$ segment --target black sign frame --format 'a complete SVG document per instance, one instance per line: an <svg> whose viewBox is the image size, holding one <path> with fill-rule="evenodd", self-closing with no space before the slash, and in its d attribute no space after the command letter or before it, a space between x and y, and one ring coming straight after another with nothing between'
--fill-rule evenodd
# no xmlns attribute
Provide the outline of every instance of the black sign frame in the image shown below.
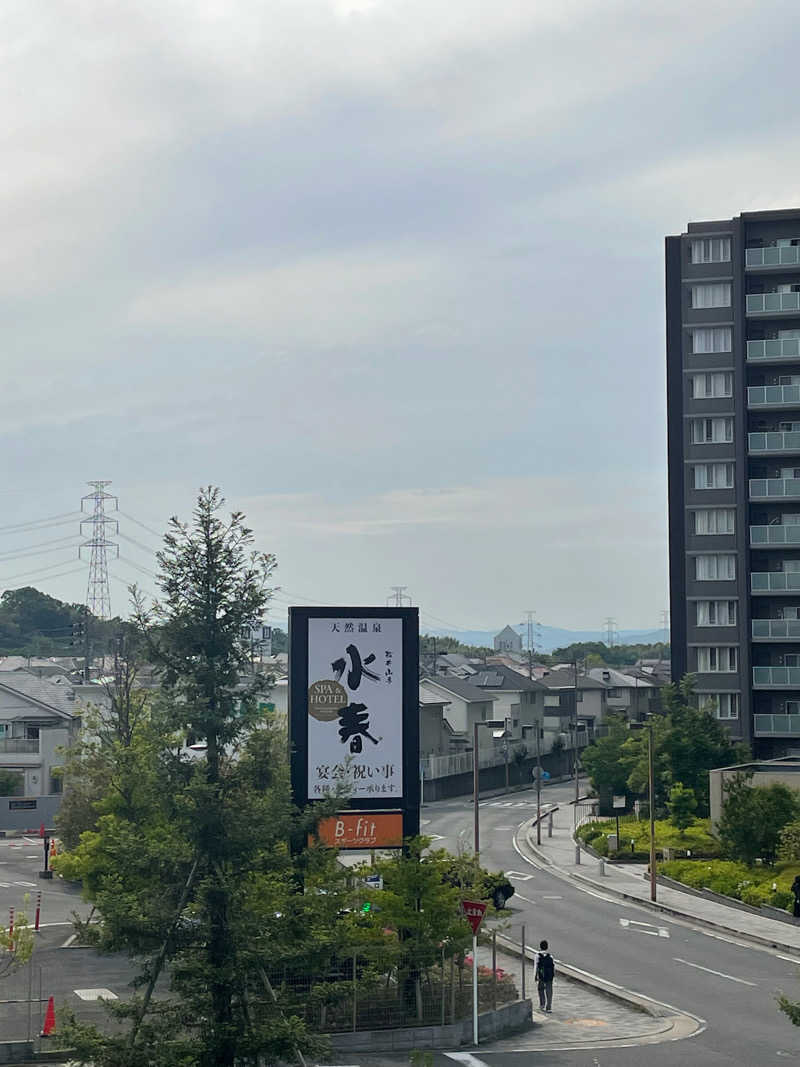
<svg viewBox="0 0 800 1067"><path fill-rule="evenodd" d="M319 799L308 794L308 634L310 619L400 619L402 623L402 682L403 690L402 713L402 747L403 794L401 799L383 797L350 799L347 810L375 812L401 811L403 818L403 838L414 836L420 833L419 684L419 612L417 607L289 607L289 714L288 718L291 784L294 802L301 809Z"/></svg>

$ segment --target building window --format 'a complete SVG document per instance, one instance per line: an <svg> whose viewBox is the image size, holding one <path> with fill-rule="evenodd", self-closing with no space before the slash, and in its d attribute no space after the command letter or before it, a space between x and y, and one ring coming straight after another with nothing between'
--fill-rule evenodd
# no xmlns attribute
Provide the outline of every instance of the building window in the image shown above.
<svg viewBox="0 0 800 1067"><path fill-rule="evenodd" d="M693 512L694 518L694 534L699 535L734 534L735 510L726 508L714 508L710 509L699 509Z"/></svg>
<svg viewBox="0 0 800 1067"><path fill-rule="evenodd" d="M728 397L733 397L733 374L729 371L713 372L690 375L691 398L696 399L702 399Z"/></svg>
<svg viewBox="0 0 800 1067"><path fill-rule="evenodd" d="M731 237L721 237L719 238L709 238L697 239L690 241L690 262L694 264L722 262L729 262L731 258Z"/></svg>
<svg viewBox="0 0 800 1067"><path fill-rule="evenodd" d="M737 648L733 646L703 646L697 648L697 670L701 673L711 673L716 672L725 673L735 672L737 668Z"/></svg>
<svg viewBox="0 0 800 1067"><path fill-rule="evenodd" d="M709 418L691 419L690 424L690 441L694 444L721 443L729 443L733 441L733 417L715 417Z"/></svg>
<svg viewBox="0 0 800 1067"><path fill-rule="evenodd" d="M556 694L545 694L544 699L544 707L560 707L560 696Z"/></svg>
<svg viewBox="0 0 800 1067"><path fill-rule="evenodd" d="M691 285L691 308L696 309L731 307L731 283L715 283L713 284Z"/></svg>
<svg viewBox="0 0 800 1067"><path fill-rule="evenodd" d="M611 687L607 689L606 694L608 699L621 699L623 694L621 688Z"/></svg>
<svg viewBox="0 0 800 1067"><path fill-rule="evenodd" d="M737 621L736 600L698 600L697 605L697 626L735 626Z"/></svg>
<svg viewBox="0 0 800 1067"><path fill-rule="evenodd" d="M705 708L718 719L722 720L739 719L739 693L712 693L697 693L700 708Z"/></svg>
<svg viewBox="0 0 800 1067"><path fill-rule="evenodd" d="M39 740L39 727L25 726L25 740Z"/></svg>
<svg viewBox="0 0 800 1067"><path fill-rule="evenodd" d="M736 558L734 554L710 554L695 556L695 576L697 580L711 580L715 581L726 580L734 580L736 576Z"/></svg>
<svg viewBox="0 0 800 1067"><path fill-rule="evenodd" d="M698 490L709 489L719 489L732 488L734 483L734 463L709 463L696 465L692 468L693 474L693 488Z"/></svg>
<svg viewBox="0 0 800 1067"><path fill-rule="evenodd" d="M691 330L692 348L692 354L724 352L730 352L732 348L732 327L715 327L699 328Z"/></svg>

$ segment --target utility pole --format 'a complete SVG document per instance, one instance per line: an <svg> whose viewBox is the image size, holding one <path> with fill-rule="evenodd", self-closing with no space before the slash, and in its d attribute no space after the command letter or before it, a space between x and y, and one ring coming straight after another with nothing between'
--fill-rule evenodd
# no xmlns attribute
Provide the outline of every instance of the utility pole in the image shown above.
<svg viewBox="0 0 800 1067"><path fill-rule="evenodd" d="M410 606L412 602L410 597L406 591L408 587L404 586L392 586L390 595L387 598L387 606L391 600L396 608L406 605Z"/></svg>
<svg viewBox="0 0 800 1067"><path fill-rule="evenodd" d="M541 846L541 778L542 774L541 759L541 727L538 720L536 725L537 739L536 754L537 764L536 787L537 809L537 821L536 825L537 835L537 845Z"/></svg>
<svg viewBox="0 0 800 1067"><path fill-rule="evenodd" d="M90 644L89 626L90 612L85 604L82 609L83 613L83 623L82 627L84 647L84 668L83 672L85 684L89 684L91 680L91 667Z"/></svg>
<svg viewBox="0 0 800 1067"><path fill-rule="evenodd" d="M92 517L80 522L81 535L85 537L84 526L91 525L90 537L79 546L79 559L82 559L82 549L91 548L87 589L86 606L93 616L100 619L107 619L111 617L110 593L108 576L107 549L115 549L117 558L119 554L119 546L106 537L109 528L112 535L120 533L118 521L107 517L105 513L106 501L113 501L113 511L119 510L117 497L106 492L105 487L111 484L109 480L94 480L87 483L94 490L81 499L81 512L88 510L84 506L88 500L92 503Z"/></svg>
<svg viewBox="0 0 800 1067"><path fill-rule="evenodd" d="M579 694L578 677L578 663L577 658L573 661L574 677L574 767L575 787L574 810L574 826L577 830L579 793L579 768L578 745L578 698ZM576 864L580 866L580 845L576 843L575 855L576 857Z"/></svg>
<svg viewBox="0 0 800 1067"><path fill-rule="evenodd" d="M655 903L657 897L655 829L654 792L654 745L653 724L652 720L648 720L648 767L649 789L648 793L649 803L650 847L650 900Z"/></svg>

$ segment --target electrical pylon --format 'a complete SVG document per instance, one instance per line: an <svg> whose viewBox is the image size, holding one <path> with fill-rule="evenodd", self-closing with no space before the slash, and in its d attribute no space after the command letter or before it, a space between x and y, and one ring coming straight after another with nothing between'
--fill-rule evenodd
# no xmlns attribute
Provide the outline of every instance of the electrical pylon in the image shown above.
<svg viewBox="0 0 800 1067"><path fill-rule="evenodd" d="M91 536L79 546L79 558L83 559L82 552L84 548L91 548L86 602L88 611L96 618L107 619L111 617L110 593L108 576L107 549L115 549L118 558L119 554L119 546L107 538L107 528L112 527L111 532L113 536L119 533L118 521L107 517L105 513L106 501L114 501L113 510L118 510L118 499L104 490L111 482L107 480L92 480L87 483L94 491L81 498L81 511L86 512L85 502L91 501L93 508L91 518L80 521L81 536L85 536L83 527L91 523Z"/></svg>

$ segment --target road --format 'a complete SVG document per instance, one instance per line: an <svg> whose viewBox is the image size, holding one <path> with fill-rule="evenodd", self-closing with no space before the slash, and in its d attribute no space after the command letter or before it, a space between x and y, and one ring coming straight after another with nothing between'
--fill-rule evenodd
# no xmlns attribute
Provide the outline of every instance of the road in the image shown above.
<svg viewBox="0 0 800 1067"><path fill-rule="evenodd" d="M704 1031L683 1042L647 1046L648 1065L672 1065L685 1059L695 1067L720 1067L734 1064L749 1067L800 1057L800 1032L777 1009L774 996L779 989L800 1000L798 966L777 952L745 947L633 905L586 892L552 873L529 865L514 849L514 831L535 812L535 794L528 792L483 801L480 809L482 862L491 869L520 872L510 876L518 891L510 903L514 924L525 922L528 942L547 937L557 958L699 1017L707 1024ZM423 833L438 835L435 844L453 850L472 844L472 806L468 798L425 805ZM601 1052L525 1053L524 1062L540 1064L641 1065L643 1050L614 1048ZM569 784L548 787L542 802L566 804L575 792ZM481 1051L480 1058L494 1067L524 1061L509 1053L495 1055ZM453 1063L453 1059L443 1057L435 1062Z"/></svg>
<svg viewBox="0 0 800 1067"><path fill-rule="evenodd" d="M41 919L42 924L69 923L74 910L83 915L88 913L88 906L82 901L79 890L55 876L52 880L39 879L38 874L43 866L43 856L42 841L37 837L32 836L0 840L0 922L7 926L9 907L25 910L32 920L37 892L42 892Z"/></svg>

